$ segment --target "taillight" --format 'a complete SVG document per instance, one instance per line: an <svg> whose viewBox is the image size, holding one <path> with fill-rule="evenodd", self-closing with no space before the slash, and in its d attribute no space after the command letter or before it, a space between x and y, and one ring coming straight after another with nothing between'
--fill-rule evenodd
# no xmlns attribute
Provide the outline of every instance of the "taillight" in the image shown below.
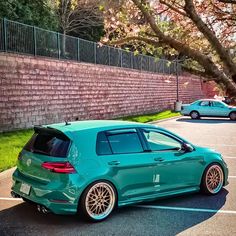
<svg viewBox="0 0 236 236"><path fill-rule="evenodd" d="M41 166L46 169L51 171L52 172L59 173L63 173L67 174L74 173L76 172L73 166L68 162L43 162Z"/></svg>

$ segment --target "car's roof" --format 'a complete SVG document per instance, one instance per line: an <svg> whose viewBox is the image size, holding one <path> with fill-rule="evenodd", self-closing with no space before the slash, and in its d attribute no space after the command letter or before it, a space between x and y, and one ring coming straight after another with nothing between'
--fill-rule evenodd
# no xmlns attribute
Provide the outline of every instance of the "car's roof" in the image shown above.
<svg viewBox="0 0 236 236"><path fill-rule="evenodd" d="M101 129L106 128L111 129L120 128L139 127L145 127L149 126L150 127L154 127L154 125L149 124L145 124L134 122L125 121L113 120L86 120L84 121L80 121L68 122L67 126L66 123L66 122L54 124L46 125L43 127L48 127L53 128L59 130L63 132L74 131L86 130L91 129Z"/></svg>
<svg viewBox="0 0 236 236"><path fill-rule="evenodd" d="M215 99L211 98L213 99L201 99L196 101L214 101L223 102L220 100Z"/></svg>

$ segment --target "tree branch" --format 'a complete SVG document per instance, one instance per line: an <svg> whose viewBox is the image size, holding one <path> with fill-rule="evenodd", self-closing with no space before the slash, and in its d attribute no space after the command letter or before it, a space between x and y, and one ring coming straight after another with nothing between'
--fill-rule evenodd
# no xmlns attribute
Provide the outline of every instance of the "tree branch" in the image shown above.
<svg viewBox="0 0 236 236"><path fill-rule="evenodd" d="M236 65L233 61L231 57L227 51L222 45L219 41L217 37L215 35L207 26L203 21L199 15L198 15L194 6L193 0L185 0L185 10L189 18L192 20L199 30L208 40L212 46L214 48L224 64L225 64L226 68L232 73L232 76L236 75ZM236 82L236 76L234 81Z"/></svg>
<svg viewBox="0 0 236 236"><path fill-rule="evenodd" d="M208 81L214 80L214 79L211 74L210 74L205 71L201 71L196 69L190 68L186 66L182 65L182 69L185 71L190 73L191 74L192 74L206 78L207 78Z"/></svg>
<svg viewBox="0 0 236 236"><path fill-rule="evenodd" d="M236 4L236 0L218 0L219 2L226 3Z"/></svg>
<svg viewBox="0 0 236 236"><path fill-rule="evenodd" d="M141 41L156 46L160 47L158 46L164 45L162 44L158 41L151 39L139 36L129 36L131 37L127 37L119 40L113 41L108 44L113 45L123 45L129 42L134 41Z"/></svg>
<svg viewBox="0 0 236 236"><path fill-rule="evenodd" d="M166 0L160 0L160 3L167 6L168 8L174 11L183 16L187 17L187 14L183 11L182 11L176 7L174 7L174 5L165 1Z"/></svg>
<svg viewBox="0 0 236 236"><path fill-rule="evenodd" d="M165 44L173 48L184 55L185 55L195 60L204 68L207 73L211 74L215 81L219 83L221 81L226 85L228 93L235 97L236 94L236 84L226 76L226 74L218 69L218 68L211 59L207 56L196 50L191 48L183 43L175 39L170 36L165 35L159 28L156 23L155 17L154 17L150 11L150 7L146 1L144 0L141 1L137 0L132 0L135 5L137 6L144 16L146 20L155 34L158 36L159 40L160 43Z"/></svg>

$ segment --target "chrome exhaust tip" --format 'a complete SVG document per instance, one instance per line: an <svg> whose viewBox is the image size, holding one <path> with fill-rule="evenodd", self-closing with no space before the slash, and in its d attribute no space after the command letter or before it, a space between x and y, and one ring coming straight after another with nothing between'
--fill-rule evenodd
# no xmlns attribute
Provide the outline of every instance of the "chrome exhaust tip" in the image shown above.
<svg viewBox="0 0 236 236"><path fill-rule="evenodd" d="M38 212L41 212L41 206L39 205L37 205L37 208Z"/></svg>
<svg viewBox="0 0 236 236"><path fill-rule="evenodd" d="M12 198L21 198L19 195L12 191L11 190L11 194Z"/></svg>
<svg viewBox="0 0 236 236"><path fill-rule="evenodd" d="M41 209L42 213L47 214L49 211L46 207L42 206Z"/></svg>
<svg viewBox="0 0 236 236"><path fill-rule="evenodd" d="M37 205L37 209L39 213L40 212L46 214L50 212L47 208L41 205Z"/></svg>

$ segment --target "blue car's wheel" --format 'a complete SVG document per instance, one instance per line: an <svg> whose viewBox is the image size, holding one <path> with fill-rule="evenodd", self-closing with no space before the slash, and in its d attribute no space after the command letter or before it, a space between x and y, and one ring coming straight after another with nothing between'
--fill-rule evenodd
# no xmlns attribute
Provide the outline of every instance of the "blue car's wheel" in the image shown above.
<svg viewBox="0 0 236 236"><path fill-rule="evenodd" d="M224 182L224 174L222 168L219 164L215 163L213 163L208 166L204 172L202 179L201 186L201 190L206 194L210 195L214 195L220 192L223 186Z"/></svg>
<svg viewBox="0 0 236 236"><path fill-rule="evenodd" d="M235 121L236 119L236 112L231 112L229 115L229 117L230 119Z"/></svg>
<svg viewBox="0 0 236 236"><path fill-rule="evenodd" d="M116 194L116 192L113 186L109 183L105 181L100 181L94 183L87 187L87 188L82 195L80 203L80 209L82 214L85 218L86 219L90 221L97 222L101 221L105 219L110 215L114 208L116 204L117 199Z"/></svg>
<svg viewBox="0 0 236 236"><path fill-rule="evenodd" d="M192 111L190 114L191 118L194 119L199 119L200 117L199 113L196 111Z"/></svg>

